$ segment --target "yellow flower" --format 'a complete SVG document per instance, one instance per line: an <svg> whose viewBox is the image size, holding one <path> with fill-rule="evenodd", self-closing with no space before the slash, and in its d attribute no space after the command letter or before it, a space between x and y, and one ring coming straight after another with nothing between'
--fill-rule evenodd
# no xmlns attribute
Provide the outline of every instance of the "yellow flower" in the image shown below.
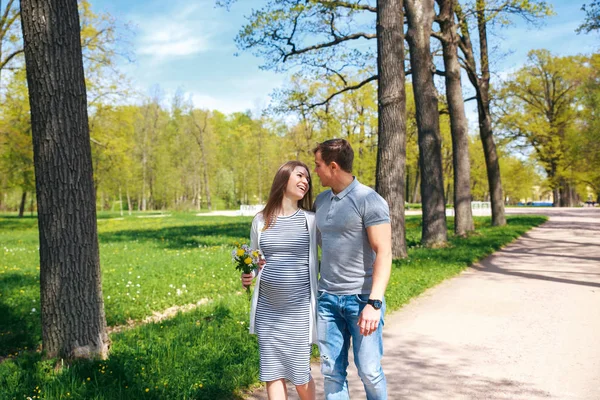
<svg viewBox="0 0 600 400"><path fill-rule="evenodd" d="M252 258L250 257L248 257L244 259L244 263L248 265L252 263Z"/></svg>
<svg viewBox="0 0 600 400"><path fill-rule="evenodd" d="M145 391L148 392L149 392L149 388L146 388Z"/></svg>
<svg viewBox="0 0 600 400"><path fill-rule="evenodd" d="M256 250L252 252L252 256L255 258L257 258L259 255L258 251Z"/></svg>
<svg viewBox="0 0 600 400"><path fill-rule="evenodd" d="M245 251L243 249L239 248L238 248L236 253L238 257L239 256L240 257L244 255Z"/></svg>

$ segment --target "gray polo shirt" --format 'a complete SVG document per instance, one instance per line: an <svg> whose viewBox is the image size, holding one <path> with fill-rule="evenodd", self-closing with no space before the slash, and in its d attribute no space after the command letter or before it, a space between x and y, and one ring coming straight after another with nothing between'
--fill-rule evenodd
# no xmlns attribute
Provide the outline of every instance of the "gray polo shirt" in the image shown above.
<svg viewBox="0 0 600 400"><path fill-rule="evenodd" d="M375 254L369 243L366 228L379 224L390 223L389 208L387 202L374 190L362 184L355 178L351 184L341 192L336 195L330 190L320 193L315 200L316 222L321 238L322 255L320 270L319 290L339 295L356 294L369 294L372 286L372 277Z"/></svg>

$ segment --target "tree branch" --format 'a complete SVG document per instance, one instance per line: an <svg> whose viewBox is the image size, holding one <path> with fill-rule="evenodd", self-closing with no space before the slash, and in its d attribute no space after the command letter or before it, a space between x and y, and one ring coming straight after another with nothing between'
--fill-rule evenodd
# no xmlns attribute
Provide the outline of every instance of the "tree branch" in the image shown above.
<svg viewBox="0 0 600 400"><path fill-rule="evenodd" d="M369 83L373 81L378 79L378 75L374 75L357 84L352 86L348 86L334 93L328 97L328 98L321 102L308 105L308 109L310 109L327 104L329 101L338 95L347 91L354 90L356 90Z"/></svg>
<svg viewBox="0 0 600 400"><path fill-rule="evenodd" d="M332 41L311 46L302 49L296 50L295 45L291 44L292 46L292 51L284 55L283 62L285 62L288 57L305 53L311 51L329 47L334 46L340 43L351 40L356 40L361 38L370 39L374 39L378 36L375 34L362 33L357 33L346 36L340 37L336 37L336 39Z"/></svg>
<svg viewBox="0 0 600 400"><path fill-rule="evenodd" d="M334 0L321 0L318 2L324 6L335 7L348 8L354 10L358 10L369 11L375 13L377 12L377 8L365 4L351 3L346 1Z"/></svg>
<svg viewBox="0 0 600 400"><path fill-rule="evenodd" d="M19 54L24 52L24 49L19 49L15 51L7 56L7 58L3 61L0 60L0 70L4 69L4 68L11 60L13 58Z"/></svg>

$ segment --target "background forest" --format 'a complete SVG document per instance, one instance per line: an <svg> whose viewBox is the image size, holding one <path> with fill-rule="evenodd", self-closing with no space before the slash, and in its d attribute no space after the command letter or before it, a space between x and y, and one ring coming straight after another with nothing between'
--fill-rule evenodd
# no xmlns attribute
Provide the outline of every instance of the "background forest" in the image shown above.
<svg viewBox="0 0 600 400"><path fill-rule="evenodd" d="M359 180L374 188L378 132L376 83L362 85L359 90L345 91L332 98L326 106L313 107L317 101L359 82L373 72L374 64L347 75L343 83L336 75L320 75L311 78L301 72L291 73L285 86L272 94L273 102L267 107L227 114L215 109L196 108L191 96L182 90L168 97L157 85L145 96L132 89L131 79L119 72L116 65L133 55L129 45L119 34L122 24L109 14L94 12L92 4L86 0L80 2L82 37L88 94L97 205L99 210L212 210L238 208L240 204L261 204L265 201L272 176L280 164L290 159L300 159L312 166L312 149L317 142L334 137L343 137L351 142L356 152L355 173ZM600 192L599 154L598 147L599 55L558 57L545 50L531 52L527 64L494 85L494 117L504 194L508 204L547 198L559 181L567 182L575 203L597 198ZM13 0L3 5L0 55L1 87L0 95L0 211L35 211L35 187L29 109L17 7ZM412 86L407 82L407 118L406 201L420 203L417 131ZM440 127L446 202L452 204L453 176L450 125L444 91L439 88ZM470 132L471 192L473 200L489 200L485 161L477 132ZM548 98L545 77L560 83L553 98ZM242 32L238 41L248 40ZM322 189L315 180L317 193Z"/></svg>

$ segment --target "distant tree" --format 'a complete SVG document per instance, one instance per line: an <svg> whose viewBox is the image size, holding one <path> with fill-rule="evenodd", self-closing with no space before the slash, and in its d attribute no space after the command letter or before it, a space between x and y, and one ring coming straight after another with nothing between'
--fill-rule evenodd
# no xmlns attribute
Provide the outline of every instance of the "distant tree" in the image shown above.
<svg viewBox="0 0 600 400"><path fill-rule="evenodd" d="M527 63L507 80L503 86L499 96L502 100L503 116L500 121L502 126L511 138L522 140L534 149L536 158L544 168L553 189L555 206L571 206L573 202L573 190L574 182L571 176L573 161L569 156L572 136L577 135L576 129L577 101L576 96L584 74L585 60L581 57L556 57L546 50L534 50L529 53Z"/></svg>
<svg viewBox="0 0 600 400"><path fill-rule="evenodd" d="M42 331L43 346L46 356L66 359L107 357L110 340L107 334L101 285L101 276L98 246L95 200L86 95L77 0L20 0L27 76L31 113L38 210Z"/></svg>
<svg viewBox="0 0 600 400"><path fill-rule="evenodd" d="M492 224L496 226L506 225L504 206L504 198L498 153L494 136L491 109L491 77L488 29L491 23L508 24L512 16L518 16L530 23L551 13L551 7L543 0L476 0L473 8L466 7L472 4L465 1L458 5L455 9L460 29L461 40L458 45L463 55L463 66L467 73L467 77L475 90L475 96L477 103L480 137L483 145L489 188L490 199L492 208ZM471 28L477 33L479 48L475 49L471 35Z"/></svg>

